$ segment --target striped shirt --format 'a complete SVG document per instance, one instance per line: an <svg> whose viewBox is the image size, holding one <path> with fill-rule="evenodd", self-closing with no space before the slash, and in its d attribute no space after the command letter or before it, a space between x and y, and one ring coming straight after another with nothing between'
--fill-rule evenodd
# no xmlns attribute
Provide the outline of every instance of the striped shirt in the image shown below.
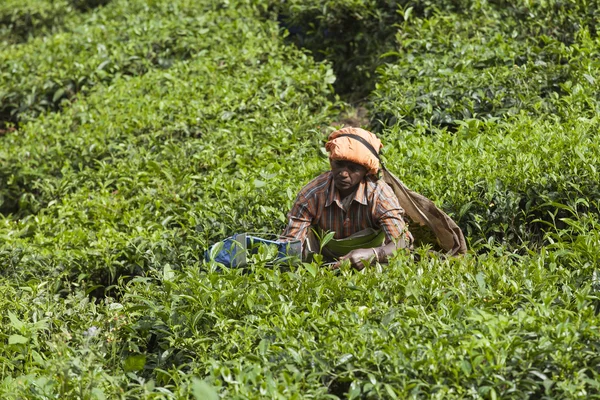
<svg viewBox="0 0 600 400"><path fill-rule="evenodd" d="M288 227L283 231L283 236L304 241L311 227L318 226L323 230L335 232L334 239L341 239L367 228L382 229L385 233L387 243L404 235L408 243L412 240L403 218L404 211L401 207L392 189L384 181L367 175L360 183L346 212L338 191L335 187L332 171L320 175L307 184L299 193L291 210L288 215Z"/></svg>

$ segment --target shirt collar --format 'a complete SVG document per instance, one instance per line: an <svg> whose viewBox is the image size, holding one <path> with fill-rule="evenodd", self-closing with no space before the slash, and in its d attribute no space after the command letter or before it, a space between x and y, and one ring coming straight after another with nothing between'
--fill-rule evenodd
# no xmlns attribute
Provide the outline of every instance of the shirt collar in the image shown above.
<svg viewBox="0 0 600 400"><path fill-rule="evenodd" d="M328 207L335 202L338 206L338 207L342 208L341 200L340 195L337 189L336 189L333 177L333 173L330 172L330 180L327 200L325 206ZM364 205L368 205L367 198L367 177L365 176L359 184L357 189L354 194L353 202L356 201Z"/></svg>

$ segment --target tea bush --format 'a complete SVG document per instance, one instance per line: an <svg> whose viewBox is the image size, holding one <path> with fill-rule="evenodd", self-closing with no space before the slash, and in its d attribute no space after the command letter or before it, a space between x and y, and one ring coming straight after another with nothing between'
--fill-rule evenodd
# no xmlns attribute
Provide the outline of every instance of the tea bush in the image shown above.
<svg viewBox="0 0 600 400"><path fill-rule="evenodd" d="M0 396L9 399L84 398L88 399L345 398L598 398L600 282L598 275L598 115L597 12L593 2L388 2L360 1L267 3L248 0L222 2L114 0L104 6L81 11L71 4L60 21L0 50L4 114L0 145L0 304L2 308ZM385 164L410 187L428 196L456 219L464 231L472 251L460 258L444 259L419 246L413 253L398 252L387 266L375 266L360 274L345 267L335 273L319 263L271 265L272 248L251 255L248 269L228 269L204 258L204 251L214 242L237 232L279 233L298 189L329 166L322 144L343 111L352 112L334 90L345 77L334 55L346 52L357 93L378 81L369 99L384 146ZM293 21L306 21L315 36L327 34L323 27L352 25L347 43L324 37L321 44L332 64L315 61L313 54L289 44L282 23L292 36ZM362 45L369 57L355 58ZM381 24L382 31L366 29Z"/></svg>
<svg viewBox="0 0 600 400"><path fill-rule="evenodd" d="M59 28L63 23L64 17L72 12L68 1L43 1L35 0L23 1L7 0L0 4L0 42L9 43L17 43L25 41L29 38L53 32Z"/></svg>
<svg viewBox="0 0 600 400"><path fill-rule="evenodd" d="M51 283L31 281L17 289L7 282L3 285L4 304L16 297L26 300L11 311L6 322L9 345L4 351L6 369L10 371L0 388L13 396L51 395L125 398L159 396L171 399L193 391L193 376L205 379L204 391L226 397L378 397L489 398L493 396L515 398L534 396L584 398L597 392L597 368L598 318L594 311L598 299L591 276L597 258L598 218L571 213L571 217L582 220L552 234L553 245L546 251L519 256L497 249L488 255L448 260L424 257L420 262L400 253L385 271L359 274L343 269L339 273L301 267L287 271L268 268L258 254L249 275L240 270L216 271L214 264L202 269L189 265L178 271L165 267L119 287L121 301L108 298L99 303L91 302L84 293L72 285L66 298L55 294ZM573 232L578 234L577 247L571 246Z"/></svg>
<svg viewBox="0 0 600 400"><path fill-rule="evenodd" d="M424 130L406 131L399 125L385 134L386 154L391 169L396 171L408 186L430 197L453 215L472 241L498 240L507 245L534 244L539 243L546 226L538 221L564 216L559 205L575 205L583 199L579 206L589 209L591 201L599 195L597 162L600 158L600 149L597 144L598 119L581 117L562 122L559 117L533 118L522 113L512 118L485 122L475 119L464 120L456 132L440 131L433 136L425 135Z"/></svg>
<svg viewBox="0 0 600 400"><path fill-rule="evenodd" d="M284 215L278 204L293 199L294 193L280 191L279 187L296 178L293 173L303 152L295 149L320 140L304 130L333 113L333 104L329 102L331 71L325 66L308 68L312 60L299 53L294 53L280 43L276 24L252 26L254 21L239 19L232 9L226 13L216 11L198 18L216 31L213 36L208 29L198 41L204 49L187 61L177 63L167 70L157 67L140 77L115 77L109 86L100 85L87 97L83 97L61 113L48 113L25 125L16 133L4 137L1 151L5 221L7 248L34 245L36 257L43 257L43 270L29 269L30 274L44 273L94 276L97 282L108 283L122 273L138 273L153 265L167 261L179 265L189 258L197 260L210 240L238 230L279 230ZM252 210L259 210L263 217L252 217ZM183 255L172 249L179 242Z"/></svg>
<svg viewBox="0 0 600 400"><path fill-rule="evenodd" d="M310 1L273 2L272 7L280 22L289 32L288 39L298 46L310 50L317 59L327 59L332 61L337 79L335 83L336 91L352 97L356 100L366 96L372 90L375 68L379 63L379 55L385 52L385 47L393 36L395 29L393 25L397 18L396 9L396 2L362 1Z"/></svg>
<svg viewBox="0 0 600 400"><path fill-rule="evenodd" d="M280 23L289 33L288 40L298 46L310 50L317 60L325 59L331 61L337 78L335 84L336 92L351 102L364 102L373 89L378 78L375 72L377 67L390 60L391 52L394 48L394 37L398 25L413 15L430 16L440 12L453 11L468 7L469 2L455 1L435 1L357 0L305 1L294 0L283 2L271 2L270 11L276 15Z"/></svg>
<svg viewBox="0 0 600 400"><path fill-rule="evenodd" d="M132 2L111 4L89 15L88 19L75 19L65 26L65 30L48 38L42 37L36 38L25 44L8 46L0 52L0 62L4 67L0 75L0 124L17 123L36 116L46 111L56 111L85 95L98 83L109 83L117 76L139 76L156 67L167 69L175 62L196 55L203 50L208 42L220 40L214 33L221 21L208 21L204 16L211 6L191 2L183 3L178 7L157 2L153 3L134 1Z"/></svg>
<svg viewBox="0 0 600 400"><path fill-rule="evenodd" d="M4 0L0 5L0 43L7 45L25 42L32 38L49 35L60 31L66 26L77 26L76 20L80 22L78 11L89 11L97 7L108 4L109 0Z"/></svg>
<svg viewBox="0 0 600 400"><path fill-rule="evenodd" d="M113 301L94 303L85 292L74 287L69 288L69 294L65 296L58 294L50 281L26 281L18 288L11 282L3 279L0 286L2 290L0 300L4 309L9 309L1 336L5 344L2 353L3 376L0 382L0 393L7 399L36 398L88 398L92 399L145 397L151 394L169 394L174 398L191 396L193 383L192 377L183 378L180 386L172 391L166 388L155 388L152 382L146 382L141 378L127 378L123 371L135 376L140 362L134 356L126 357L135 350L127 345L127 350L121 348L117 338L130 322L123 309L122 305Z"/></svg>
<svg viewBox="0 0 600 400"><path fill-rule="evenodd" d="M597 369L598 318L594 312L594 293L588 279L594 268L591 255L563 263L568 256L550 252L520 256L501 254L442 261L431 257L418 262L400 254L384 273L354 274L343 269L338 276L324 269L315 271L303 267L286 272L268 268L257 257L249 275L237 270L216 271L185 267L181 273L167 271L129 283L122 303L132 320L128 330L121 330L119 340L141 350L146 356L143 377L170 385L181 379L181 372L202 376L225 397L317 397L381 397L488 398L493 396L515 398L537 396L582 398L597 391ZM597 236L595 219L588 222L595 227L580 244L592 251Z"/></svg>
<svg viewBox="0 0 600 400"><path fill-rule="evenodd" d="M574 3L569 6L551 2L535 6L516 3L515 7L503 7L494 3L481 2L464 12L440 13L427 18L413 17L400 25L397 35L398 60L380 69L380 78L371 98L375 126L389 133L387 141L398 142L402 152L394 152L392 159L403 159L406 179L414 181L416 187L445 202L472 239L495 239L510 243L539 242L543 225L533 221L557 214L555 204L572 204L579 199L594 199L598 192L595 175L597 153L594 137L599 96L596 81L599 72L597 58L598 40L595 34L596 14L587 12ZM570 12L549 30L538 21L554 21L565 6ZM423 177L420 170L424 166L429 169L438 164ZM415 135L435 135L439 138L424 139ZM470 180L464 173L478 175ZM537 150L523 153L524 148Z"/></svg>
<svg viewBox="0 0 600 400"><path fill-rule="evenodd" d="M598 22L597 15L588 18L587 14L574 12L560 24L556 24L556 13L562 15L558 3L549 2L547 6L498 8L482 1L478 7L465 13L439 14L429 18L411 18L400 25L396 37L397 61L381 68L381 76L372 97L373 118L385 126L399 124L405 128L425 126L432 132L437 128L456 129L462 120L499 118L524 111L532 115L558 115L566 119L575 113L585 116L594 116L598 109L598 98L596 79L598 72L596 26ZM524 19L519 19L523 11L532 14ZM553 30L541 29L542 26L553 26ZM440 36L440 30L448 33Z"/></svg>

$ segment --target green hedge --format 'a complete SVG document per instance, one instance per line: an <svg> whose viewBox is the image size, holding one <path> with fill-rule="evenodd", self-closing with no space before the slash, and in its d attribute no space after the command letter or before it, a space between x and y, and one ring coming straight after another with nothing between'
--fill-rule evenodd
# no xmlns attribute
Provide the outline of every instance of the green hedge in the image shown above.
<svg viewBox="0 0 600 400"><path fill-rule="evenodd" d="M461 121L473 118L481 120L500 118L526 110L531 115L558 115L568 120L573 113L588 117L596 114L600 98L596 82L600 65L597 60L598 39L594 29L587 28L597 20L590 20L580 8L574 8L561 24L555 24L555 14L560 12L549 3L547 7L532 7L527 18L519 18L522 7L497 8L482 2L479 7L466 13L444 13L428 18L411 18L398 27L396 51L397 60L381 68L377 87L371 98L375 126L399 125L407 129L425 126L432 132L440 128L456 130ZM540 26L553 26L551 31Z"/></svg>
<svg viewBox="0 0 600 400"><path fill-rule="evenodd" d="M6 398L49 396L102 398L158 397L170 399L215 394L224 397L278 397L355 398L359 397L394 398L426 397L431 398L527 398L537 396L556 398L588 398L598 395L597 346L599 342L598 283L593 274L598 256L596 249L600 231L597 218L567 210L572 218L568 228L550 234L555 243L542 252L519 255L504 253L499 246L490 254L447 260L427 256L418 261L405 254L398 254L384 272L354 273L345 269L334 273L310 264L284 271L267 267L260 254L254 257L250 273L239 270L218 270L210 263L202 270L191 264L178 271L167 265L115 287L119 299L109 297L95 304L76 283L61 289L59 281L32 280L18 285L7 280L0 281L0 303L11 310L3 316L5 346L0 354L5 370L0 391Z"/></svg>
<svg viewBox="0 0 600 400"><path fill-rule="evenodd" d="M98 84L93 92L60 113L45 114L2 139L0 178L5 223L3 227L4 249L20 248L27 256L7 273L47 274L76 278L80 274L105 285L124 273L139 273L167 262L177 266L200 260L209 242L235 231L280 230L295 192L283 188L326 167L326 161L317 157L321 134L311 129L337 112L328 99L331 93L331 69L281 44L276 24L262 24L229 8L197 17L209 27L194 43L204 49L166 70L158 68L138 77L121 76L113 78L110 85ZM314 154L316 168L308 168L304 156Z"/></svg>
<svg viewBox="0 0 600 400"><path fill-rule="evenodd" d="M562 213L556 204L573 204L580 199L590 201L598 196L596 164L599 150L595 143L600 95L597 83L600 71L597 54L600 43L595 30L597 15L576 3L515 4L509 8L501 4L481 2L462 12L439 13L428 17L411 17L398 27L396 61L380 68L376 90L371 95L373 127L381 130L394 149L387 155L413 187L439 200L456 219L473 242L494 240L513 245L540 243L546 222Z"/></svg>
<svg viewBox="0 0 600 400"><path fill-rule="evenodd" d="M115 77L141 75L154 68L169 68L174 62L196 56L206 47L218 40L218 30L223 21L210 21L205 17L211 6L184 1L180 6L134 1L129 2L114 2L92 14L87 19L70 21L64 31L47 38L36 38L25 44L9 46L0 52L0 62L4 67L0 73L0 127L28 120L46 111L57 111L84 96L99 83L109 84Z"/></svg>
<svg viewBox="0 0 600 400"><path fill-rule="evenodd" d="M462 123L455 133L441 131L434 135L427 135L424 127L414 132L403 130L398 126L384 133L385 154L389 166L410 187L432 198L454 217L472 243L494 239L509 245L532 244L539 243L546 226L537 219L548 221L559 211L556 204L573 205L581 198L590 203L596 199L600 192L597 164L600 159L600 148L595 137L600 123L597 118L587 119L581 117L562 122L559 117L533 118L522 114L503 121L483 122L474 118Z"/></svg>
<svg viewBox="0 0 600 400"><path fill-rule="evenodd" d="M79 16L67 15L61 32L2 49L0 56L20 73L2 78L23 105L17 129L0 136L0 301L2 310L0 397L5 398L171 399L190 398L598 398L599 295L598 265L598 130L595 13L575 2L516 3L458 2L348 2L319 11L321 16L343 17L351 9L350 21L369 15L359 26L371 25L383 7L397 8L397 61L381 68L373 105L384 123L380 126L385 162L408 186L430 197L457 220L465 232L472 251L460 258L442 259L419 248L412 254L398 252L388 266L368 268L364 273L326 270L319 262L273 267L267 263L271 254L266 247L252 257L248 270L229 270L202 259L208 245L238 231L280 232L298 189L328 166L322 143L346 105L335 100L333 69L287 43L267 3L250 0L222 2L117 0ZM487 113L460 114L473 94L487 96L481 85L497 91ZM77 92L55 94L75 77L82 82ZM436 109L453 118L447 128L432 119ZM420 110L405 99L421 92L425 100ZM316 3L293 3L296 8L316 13ZM572 20L581 26L568 36Z"/></svg>
<svg viewBox="0 0 600 400"><path fill-rule="evenodd" d="M374 70L381 63L379 56L387 50L392 42L395 30L394 25L399 19L396 1L361 0L321 1L294 1L284 2L271 2L271 9L277 17L280 23L289 33L288 40L299 47L308 49L317 60L328 60L333 63L336 79L335 84L336 92L350 98L355 101L367 96L374 86Z"/></svg>
<svg viewBox="0 0 600 400"><path fill-rule="evenodd" d="M35 37L40 37L56 33L69 26L77 26L81 21L79 12L86 11L108 4L110 0L4 0L0 5L0 42L4 45L23 43Z"/></svg>
<svg viewBox="0 0 600 400"><path fill-rule="evenodd" d="M35 0L5 0L0 5L0 43L7 45L27 41L30 37L40 36L54 32L60 29L64 22L64 19L74 12L68 0L51 1Z"/></svg>
<svg viewBox="0 0 600 400"><path fill-rule="evenodd" d="M129 331L123 331L120 340L146 349L146 377L166 384L177 382L181 369L210 381L222 397L252 397L258 389L264 397L369 398L493 398L524 398L536 396L582 398L598 394L597 371L598 316L594 312L596 298L589 281L593 268L593 242L598 239L597 222L587 230L579 248L589 253L566 265L565 257L552 252L525 256L493 255L443 261L431 257L418 262L400 254L382 274L372 270L363 275L343 270L338 277L324 269L297 268L287 272L266 268L257 256L250 275L240 271L200 272L194 268L173 274L167 271L151 279L142 279L129 285L122 303L134 321Z"/></svg>

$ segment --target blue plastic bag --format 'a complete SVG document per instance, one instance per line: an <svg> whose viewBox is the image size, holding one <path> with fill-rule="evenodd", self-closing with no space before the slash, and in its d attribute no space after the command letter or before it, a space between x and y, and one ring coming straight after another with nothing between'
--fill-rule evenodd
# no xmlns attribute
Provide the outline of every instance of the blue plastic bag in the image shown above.
<svg viewBox="0 0 600 400"><path fill-rule="evenodd" d="M246 233L242 233L227 238L220 242L214 244L210 249L205 252L205 260L210 261L214 256L214 261L230 268L244 268L247 264L248 256L258 252L259 246L264 245L276 246L277 250L277 254L271 262L294 257L301 258L302 251L301 246L301 242L297 240L284 241L280 240L270 240Z"/></svg>

